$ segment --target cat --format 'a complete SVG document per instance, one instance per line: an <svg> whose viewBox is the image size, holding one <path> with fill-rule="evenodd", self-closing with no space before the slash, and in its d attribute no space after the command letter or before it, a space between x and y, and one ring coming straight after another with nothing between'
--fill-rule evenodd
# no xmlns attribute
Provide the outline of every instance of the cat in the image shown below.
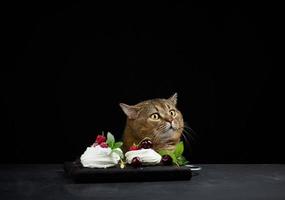
<svg viewBox="0 0 285 200"><path fill-rule="evenodd" d="M126 151L134 144L138 144L142 140L147 137L152 141L154 150L173 150L178 142L179 143L181 135L184 129L184 124L183 117L180 111L176 108L177 100L177 92L174 95L167 99L160 99L160 98L143 101L135 105L129 105L122 103L119 104L125 114L126 114L127 118L125 129L123 135L123 150Z"/></svg>

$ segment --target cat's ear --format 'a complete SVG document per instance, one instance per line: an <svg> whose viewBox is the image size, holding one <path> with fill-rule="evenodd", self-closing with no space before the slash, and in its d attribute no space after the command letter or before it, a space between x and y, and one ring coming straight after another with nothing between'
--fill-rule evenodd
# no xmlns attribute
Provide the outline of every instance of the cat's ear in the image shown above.
<svg viewBox="0 0 285 200"><path fill-rule="evenodd" d="M176 93L173 95L169 98L168 97L168 101L172 102L172 103L175 107L177 103L177 93Z"/></svg>
<svg viewBox="0 0 285 200"><path fill-rule="evenodd" d="M138 115L138 113L140 109L138 106L133 105L129 105L122 103L119 104L123 111L127 116L130 119L136 119Z"/></svg>

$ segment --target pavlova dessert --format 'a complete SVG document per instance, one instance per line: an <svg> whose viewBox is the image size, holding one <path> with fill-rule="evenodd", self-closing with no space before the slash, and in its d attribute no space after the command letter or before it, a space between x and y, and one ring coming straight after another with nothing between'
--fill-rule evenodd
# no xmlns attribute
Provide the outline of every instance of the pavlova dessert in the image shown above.
<svg viewBox="0 0 285 200"><path fill-rule="evenodd" d="M183 165L184 165L188 162L186 160L182 155L184 149L183 145L183 141L178 144L177 143L175 150L172 151L168 150L161 150L157 152L153 149L152 150L153 145L150 139L151 138L144 138L138 145L134 144L130 147L128 152L125 153L126 163L127 163L136 168L140 167L144 165L173 165L173 164L178 166Z"/></svg>
<svg viewBox="0 0 285 200"><path fill-rule="evenodd" d="M124 156L122 149L121 151L122 142L116 142L114 137L109 131L107 134L107 138L103 135L98 135L94 144L87 148L80 158L80 161L83 167L94 168L107 168L111 167L120 166L120 168L125 168L126 165L129 165L135 168L139 168L144 166L165 165L175 165L179 166L184 165L188 162L182 155L184 149L183 142L178 143L174 151L166 150L159 150L158 152L153 149L153 145L150 139L148 138L143 139L139 144L133 144L128 150L125 154L125 161Z"/></svg>
<svg viewBox="0 0 285 200"><path fill-rule="evenodd" d="M119 148L122 146L122 142L115 142L114 136L110 133L108 131L107 138L103 135L98 135L94 144L86 149L86 151L81 155L80 160L81 162L84 167L93 168L106 168L116 166L123 157L123 153L121 149Z"/></svg>
<svg viewBox="0 0 285 200"><path fill-rule="evenodd" d="M143 165L156 165L160 163L162 157L161 156L161 155L152 149L152 143L149 139L145 139L138 144L139 145L133 144L125 154L126 159L126 163L130 164L131 165L136 168L140 167Z"/></svg>

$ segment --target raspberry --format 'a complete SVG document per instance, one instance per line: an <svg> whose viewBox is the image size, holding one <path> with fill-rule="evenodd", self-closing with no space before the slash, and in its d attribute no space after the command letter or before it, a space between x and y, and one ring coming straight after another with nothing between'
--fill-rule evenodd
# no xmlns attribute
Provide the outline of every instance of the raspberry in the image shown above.
<svg viewBox="0 0 285 200"><path fill-rule="evenodd" d="M96 143L101 144L102 142L106 142L106 137L102 135L98 135L96 138Z"/></svg>
<svg viewBox="0 0 285 200"><path fill-rule="evenodd" d="M138 147L139 146L133 145L129 148L129 151L133 151L141 149Z"/></svg>
<svg viewBox="0 0 285 200"><path fill-rule="evenodd" d="M103 141L100 145L100 147L104 148L108 148L108 144L104 142Z"/></svg>

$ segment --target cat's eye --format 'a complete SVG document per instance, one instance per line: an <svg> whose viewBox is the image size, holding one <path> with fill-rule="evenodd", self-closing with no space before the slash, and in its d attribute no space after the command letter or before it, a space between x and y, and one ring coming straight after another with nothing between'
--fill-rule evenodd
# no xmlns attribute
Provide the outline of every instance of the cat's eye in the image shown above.
<svg viewBox="0 0 285 200"><path fill-rule="evenodd" d="M158 113L153 113L155 114L151 114L150 117L150 118L154 120L158 120L160 117Z"/></svg>
<svg viewBox="0 0 285 200"><path fill-rule="evenodd" d="M169 112L171 116L175 117L176 115L176 111L174 110L170 110Z"/></svg>

